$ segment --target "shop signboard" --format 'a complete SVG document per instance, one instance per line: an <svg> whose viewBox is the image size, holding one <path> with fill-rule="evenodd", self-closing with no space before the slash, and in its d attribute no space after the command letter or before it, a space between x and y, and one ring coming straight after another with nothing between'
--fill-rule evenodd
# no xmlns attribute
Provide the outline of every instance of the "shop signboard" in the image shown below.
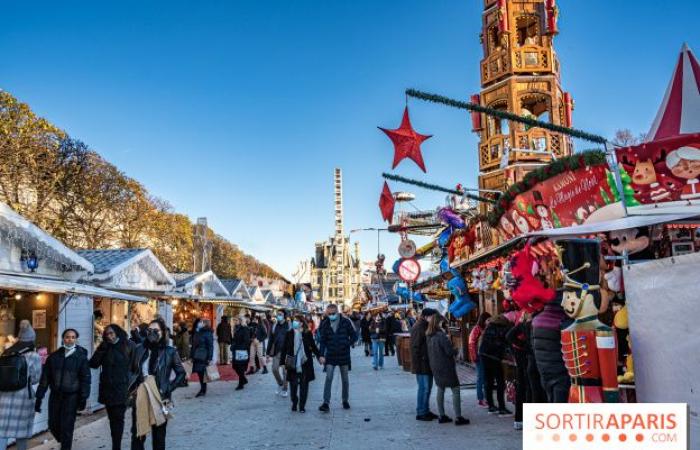
<svg viewBox="0 0 700 450"><path fill-rule="evenodd" d="M626 198L628 214L646 214L700 212L700 134L688 134L616 150L617 159L621 169L623 179L628 178L634 194Z"/></svg>
<svg viewBox="0 0 700 450"><path fill-rule="evenodd" d="M515 196L509 206L498 220L498 230L504 240L508 240L519 235L542 230L579 225L585 223L622 218L624 214L613 175L606 163L578 168L574 170L567 170L536 184L529 189Z"/></svg>

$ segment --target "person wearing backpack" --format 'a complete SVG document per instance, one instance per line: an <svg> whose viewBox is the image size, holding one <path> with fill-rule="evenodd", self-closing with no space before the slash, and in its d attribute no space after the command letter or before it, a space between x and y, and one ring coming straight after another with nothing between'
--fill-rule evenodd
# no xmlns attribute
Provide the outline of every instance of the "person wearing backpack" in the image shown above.
<svg viewBox="0 0 700 450"><path fill-rule="evenodd" d="M38 383L41 373L41 358L35 350L35 333L28 320L21 320L17 342L0 355L0 450L5 450L8 446L9 438L15 438L17 450L26 450L29 439L32 435L34 420L34 393L31 385Z"/></svg>
<svg viewBox="0 0 700 450"><path fill-rule="evenodd" d="M76 344L79 334L75 329L68 328L62 334L63 346L49 356L42 370L41 377L36 394L35 412L41 412L42 402L47 390L51 389L49 397L49 428L53 436L61 445L61 450L70 450L72 446L74 428L77 412L86 408L86 403L90 394L91 376L86 349Z"/></svg>
<svg viewBox="0 0 700 450"><path fill-rule="evenodd" d="M97 348L89 362L90 367L96 369L101 367L98 401L105 405L109 422L112 441L112 450L120 450L124 427L124 420L127 404L129 386L134 382L139 372L138 358L136 344L129 340L126 331L114 323L104 328L102 343Z"/></svg>

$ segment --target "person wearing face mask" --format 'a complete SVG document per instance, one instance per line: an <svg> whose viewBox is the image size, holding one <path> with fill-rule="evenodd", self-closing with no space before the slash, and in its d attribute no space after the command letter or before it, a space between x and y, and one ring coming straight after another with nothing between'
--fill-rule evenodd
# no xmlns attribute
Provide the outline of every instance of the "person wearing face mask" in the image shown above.
<svg viewBox="0 0 700 450"><path fill-rule="evenodd" d="M131 387L131 394L135 396L135 402L132 411L131 442L131 450L144 450L146 435L150 432L152 436L152 450L165 450L166 446L165 442L168 417L166 413L171 400L172 392L184 382L186 373L176 349L168 344L168 336L166 324L161 320L153 320L148 325L145 343L137 349L138 354L137 358L139 371L134 383ZM149 410L156 412L160 412L155 425L151 425L149 419ZM159 397L154 400L158 403L153 403L153 397L146 393L152 388L156 388Z"/></svg>
<svg viewBox="0 0 700 450"><path fill-rule="evenodd" d="M111 324L104 328L102 343L98 346L89 362L90 367L96 369L101 367L98 402L105 404L110 427L112 442L112 450L120 450L124 426L124 417L127 406L128 388L133 381L139 370L136 349L136 345L128 339L126 332L116 324Z"/></svg>
<svg viewBox="0 0 700 450"><path fill-rule="evenodd" d="M303 316L299 315L294 317L291 325L291 329L285 334L285 342L281 354L281 359L285 361L286 369L286 379L290 382L291 391L292 411L305 412L305 406L308 394L309 383L315 379L315 374L313 364L313 356L320 358L320 352L314 340L307 321Z"/></svg>
<svg viewBox="0 0 700 450"><path fill-rule="evenodd" d="M373 355L372 366L374 370L383 369L384 355L384 348L387 338L387 324L382 315L378 313L373 318L370 325L370 334L372 345L372 353Z"/></svg>
<svg viewBox="0 0 700 450"><path fill-rule="evenodd" d="M329 304L326 309L326 316L319 328L319 336L321 357L320 362L325 365L326 377L324 387L324 401L318 410L328 413L333 379L336 366L340 371L342 386L342 404L344 409L350 409L349 398L349 384L348 373L351 367L350 347L357 341L357 334L350 320L340 315L337 304Z"/></svg>
<svg viewBox="0 0 700 450"><path fill-rule="evenodd" d="M86 402L90 394L91 374L87 357L87 350L76 344L79 334L75 329L67 328L62 334L63 346L49 356L44 366L36 395L35 411L40 412L45 393L50 387L49 404L49 429L54 437L61 445L61 450L70 450L72 446L74 428L77 412L86 408Z"/></svg>
<svg viewBox="0 0 700 450"><path fill-rule="evenodd" d="M191 355L193 364L192 368L192 372L197 374L200 382L200 390L195 397L205 396L207 391L207 385L205 378L206 369L213 359L213 332L207 319L201 319L197 318L193 324L194 332L192 335L192 342Z"/></svg>
<svg viewBox="0 0 700 450"><path fill-rule="evenodd" d="M272 358L272 372L278 386L276 393L285 397L288 395L288 384L284 370L284 362L281 358L281 354L287 332L289 329L284 311L278 311L276 315L276 321L272 327L272 331L268 340L267 354L269 358Z"/></svg>
<svg viewBox="0 0 700 450"><path fill-rule="evenodd" d="M240 317L234 321L234 329L231 349L233 356L232 366L238 377L239 383L235 390L242 390L248 382L246 375L246 368L248 367L250 355L249 351L251 343L251 334L245 317Z"/></svg>

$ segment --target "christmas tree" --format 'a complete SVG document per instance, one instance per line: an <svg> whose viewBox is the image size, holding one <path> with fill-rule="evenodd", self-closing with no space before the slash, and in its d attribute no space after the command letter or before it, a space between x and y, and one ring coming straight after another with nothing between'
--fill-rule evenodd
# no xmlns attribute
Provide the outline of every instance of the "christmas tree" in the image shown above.
<svg viewBox="0 0 700 450"><path fill-rule="evenodd" d="M635 206L639 206L640 202L634 197L634 189L631 185L632 179L623 167L620 167L620 175L623 187L623 193L625 201L625 205L628 207Z"/></svg>

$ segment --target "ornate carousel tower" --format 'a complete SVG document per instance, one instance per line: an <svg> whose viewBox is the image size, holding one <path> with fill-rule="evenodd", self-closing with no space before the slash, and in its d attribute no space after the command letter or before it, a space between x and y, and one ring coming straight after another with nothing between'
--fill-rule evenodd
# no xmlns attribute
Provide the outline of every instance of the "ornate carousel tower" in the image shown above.
<svg viewBox="0 0 700 450"><path fill-rule="evenodd" d="M571 126L573 103L570 95L562 90L560 79L561 67L554 49L554 38L557 33L557 7L554 0L484 0L483 24L481 37L484 56L481 62L481 93L472 97L472 102L488 107L565 126ZM479 184L482 189L502 190L521 179L528 172L551 161L553 156L558 157L572 154L572 144L568 137L536 127L531 128L496 117L476 113L472 117L474 131L480 134L479 153Z"/></svg>

